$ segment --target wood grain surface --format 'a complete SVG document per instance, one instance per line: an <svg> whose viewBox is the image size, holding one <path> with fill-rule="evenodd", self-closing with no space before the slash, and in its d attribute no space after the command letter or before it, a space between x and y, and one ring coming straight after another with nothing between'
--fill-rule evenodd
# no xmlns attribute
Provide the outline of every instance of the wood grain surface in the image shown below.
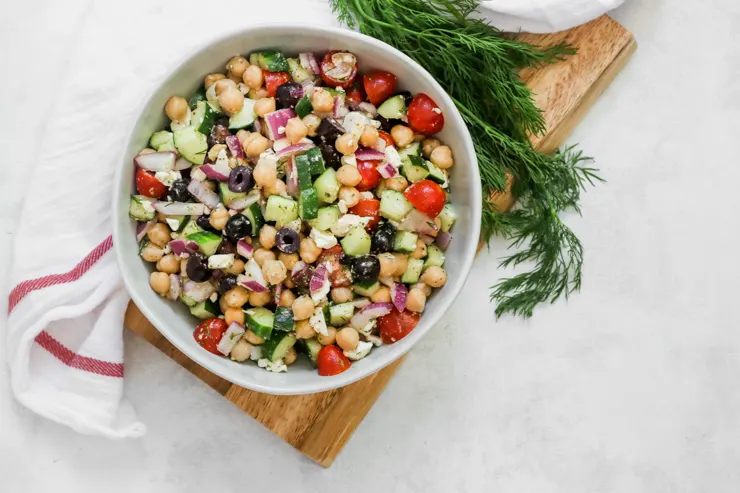
<svg viewBox="0 0 740 493"><path fill-rule="evenodd" d="M330 466L383 390L402 362L403 357L377 373L344 388L317 394L298 396L274 396L253 392L232 384L196 364L170 344L146 319L132 302L127 309L125 324L128 328L138 334L305 455L325 467ZM522 40L540 46L550 45L565 41L578 48L578 54L562 62L536 70L526 70L521 75L533 91L547 123L547 132L534 140L536 147L547 152L553 151L562 143L595 100L601 94L624 65L636 48L636 44L631 34L620 25L608 17L604 16L570 31L546 35L522 35ZM500 210L506 210L514 203L509 193L499 193L490 198Z"/></svg>

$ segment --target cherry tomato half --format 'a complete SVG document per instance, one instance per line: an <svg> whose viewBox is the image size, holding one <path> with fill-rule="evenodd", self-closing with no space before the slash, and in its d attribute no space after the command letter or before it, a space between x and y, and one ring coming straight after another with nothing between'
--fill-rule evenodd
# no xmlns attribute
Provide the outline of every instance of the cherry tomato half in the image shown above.
<svg viewBox="0 0 740 493"><path fill-rule="evenodd" d="M344 253L341 245L335 245L334 247L324 250L319 256L316 262L316 266L326 262L330 262L331 270L329 274L329 279L332 288L341 287L349 287L352 283L352 274L348 268L341 264L340 259L341 255Z"/></svg>
<svg viewBox="0 0 740 493"><path fill-rule="evenodd" d="M138 169L136 173L136 186L139 194L153 198L158 198L164 195L167 190L166 186L156 179L154 173L143 169Z"/></svg>
<svg viewBox="0 0 740 493"><path fill-rule="evenodd" d="M420 93L413 100L408 108L408 119L410 127L416 132L426 135L436 134L442 130L445 122L443 113L434 101L426 94Z"/></svg>
<svg viewBox="0 0 740 493"><path fill-rule="evenodd" d="M381 138L385 141L386 145L386 146L395 147L395 143L393 140L392 136L388 133L382 130L379 130L378 133L380 138Z"/></svg>
<svg viewBox="0 0 740 493"><path fill-rule="evenodd" d="M336 375L345 371L351 366L351 361L347 358L339 347L332 345L325 346L318 352L317 360L318 372L320 376L331 376Z"/></svg>
<svg viewBox="0 0 740 493"><path fill-rule="evenodd" d="M366 100L365 93L361 86L355 83L349 88L347 88L345 95L345 99L350 108L356 108L360 104Z"/></svg>
<svg viewBox="0 0 740 493"><path fill-rule="evenodd" d="M377 165L381 163L381 161L357 161L357 168L362 178L361 182L356 187L360 192L371 190L380 184L381 176L377 169Z"/></svg>
<svg viewBox="0 0 740 493"><path fill-rule="evenodd" d="M203 322L195 328L194 337L197 343L212 354L222 355L217 346L227 329L227 324L223 319L217 318L211 318Z"/></svg>
<svg viewBox="0 0 740 493"><path fill-rule="evenodd" d="M408 311L400 312L394 310L389 314L377 319L377 324L382 341L386 344L392 344L400 340L410 333L416 326L420 318L420 314Z"/></svg>
<svg viewBox="0 0 740 493"><path fill-rule="evenodd" d="M377 106L394 94L397 86L397 77L393 74L386 71L376 70L367 74L363 77L363 81L365 90L371 103Z"/></svg>
<svg viewBox="0 0 740 493"><path fill-rule="evenodd" d="M446 200L446 194L440 185L430 180L421 180L408 187L404 192L404 196L414 207L427 216L433 218L437 217L442 210Z"/></svg>
<svg viewBox="0 0 740 493"><path fill-rule="evenodd" d="M275 97L278 87L287 82L290 82L292 79L288 72L272 72L265 70L263 70L264 77L265 81L265 86L269 97Z"/></svg>
<svg viewBox="0 0 740 493"><path fill-rule="evenodd" d="M349 213L362 217L369 217L371 219L366 228L368 232L372 231L380 222L380 201L376 199L362 199L353 207L349 211Z"/></svg>
<svg viewBox="0 0 740 493"><path fill-rule="evenodd" d="M322 78L326 84L332 87L349 87L353 82L357 75L358 67L355 57L354 64L345 71L343 67L335 65L334 55L339 54L345 54L354 57L352 54L338 50L334 50L327 53L323 58L320 66Z"/></svg>

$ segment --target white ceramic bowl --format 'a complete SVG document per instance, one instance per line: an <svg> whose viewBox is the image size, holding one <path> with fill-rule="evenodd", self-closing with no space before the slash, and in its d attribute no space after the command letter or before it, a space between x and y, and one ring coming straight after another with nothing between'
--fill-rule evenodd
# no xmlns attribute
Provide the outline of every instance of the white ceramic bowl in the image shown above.
<svg viewBox="0 0 740 493"><path fill-rule="evenodd" d="M346 30L300 25L275 24L250 27L214 42L189 56L153 93L143 107L130 136L117 174L113 200L114 243L118 262L127 288L136 305L166 338L190 358L212 372L236 384L256 391L273 394L303 394L324 391L346 385L376 372L404 354L425 335L448 309L461 290L470 270L478 244L481 192L479 173L472 140L462 119L448 95L423 68L402 53L375 39ZM446 255L447 284L431 297L418 325L409 335L397 343L377 348L366 358L353 364L349 370L332 377L320 377L305 358L300 358L286 373L274 374L257 367L254 363L240 364L205 351L194 340L193 331L199 321L192 317L184 305L165 300L152 291L149 285L151 266L140 260L134 232L135 224L128 216L128 205L134 182L133 158L147 143L152 133L163 128L168 123L162 109L171 95L189 96L201 85L205 74L223 72L226 61L236 54L245 54L265 48L277 48L289 53L312 51L323 52L333 49L345 49L357 55L362 72L377 68L390 71L398 76L400 88L416 93L424 92L439 104L445 115L446 125L439 137L453 149L456 164L451 173L451 200L460 216L452 231L454 239Z"/></svg>

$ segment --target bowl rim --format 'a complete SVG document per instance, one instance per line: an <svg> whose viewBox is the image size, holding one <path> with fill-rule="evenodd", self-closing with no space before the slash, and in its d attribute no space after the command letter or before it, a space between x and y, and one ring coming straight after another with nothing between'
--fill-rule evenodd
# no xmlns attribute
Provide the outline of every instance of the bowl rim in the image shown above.
<svg viewBox="0 0 740 493"><path fill-rule="evenodd" d="M119 209L122 205L119 192L125 166L119 166L115 174L112 201L113 243L116 260L126 289L137 307L151 324L176 348L201 367L236 385L258 392L274 395L298 395L318 393L343 387L375 374L407 353L439 321L459 295L470 274L477 250L480 233L480 220L471 221L471 238L476 238L466 246L460 267L462 274L443 297L435 297L435 303L442 305L436 318L425 320L421 330L415 329L408 337L414 339L407 349L399 354L379 357L361 371L343 372L332 377L321 377L322 384L304 388L282 384L277 387L242 378L211 364L206 351L192 351L187 347L178 344L169 334L169 329L163 326L139 293L141 287L137 286L126 269L123 248L118 247L120 238L125 234L119 220ZM482 190L477 157L471 135L460 113L451 97L429 72L403 52L377 39L348 29L310 24L272 22L253 24L207 40L198 49L191 49L161 77L152 83L142 104L131 121L129 136L116 162L122 164L135 136L134 130L150 106L157 90L175 73L182 69L193 59L220 43L232 38L247 34L253 31L288 30L321 35L329 37L349 38L391 53L405 63L437 89L452 112L446 112L446 121L452 120L463 129L463 141L459 144L466 146L468 154L473 157L470 167L470 207L474 218L480 218L482 205Z"/></svg>

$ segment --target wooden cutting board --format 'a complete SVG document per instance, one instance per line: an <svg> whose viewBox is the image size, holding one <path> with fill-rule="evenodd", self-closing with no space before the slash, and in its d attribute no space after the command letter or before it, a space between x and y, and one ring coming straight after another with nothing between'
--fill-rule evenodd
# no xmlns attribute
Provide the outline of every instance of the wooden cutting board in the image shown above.
<svg viewBox="0 0 740 493"><path fill-rule="evenodd" d="M325 467L330 466L401 364L403 357L377 373L346 387L317 394L298 396L275 396L257 393L234 385L199 366L174 347L152 326L132 302L126 312L125 325L145 339L305 455ZM564 41L579 49L578 54L554 65L523 72L522 77L535 94L538 105L543 111L547 126L547 133L536 140L535 145L543 151L553 151L559 147L588 109L621 69L636 48L633 35L609 17L604 16L582 26L559 33L547 35L522 35L521 40L537 45L551 45ZM503 193L492 198L501 209L511 207L511 196Z"/></svg>

